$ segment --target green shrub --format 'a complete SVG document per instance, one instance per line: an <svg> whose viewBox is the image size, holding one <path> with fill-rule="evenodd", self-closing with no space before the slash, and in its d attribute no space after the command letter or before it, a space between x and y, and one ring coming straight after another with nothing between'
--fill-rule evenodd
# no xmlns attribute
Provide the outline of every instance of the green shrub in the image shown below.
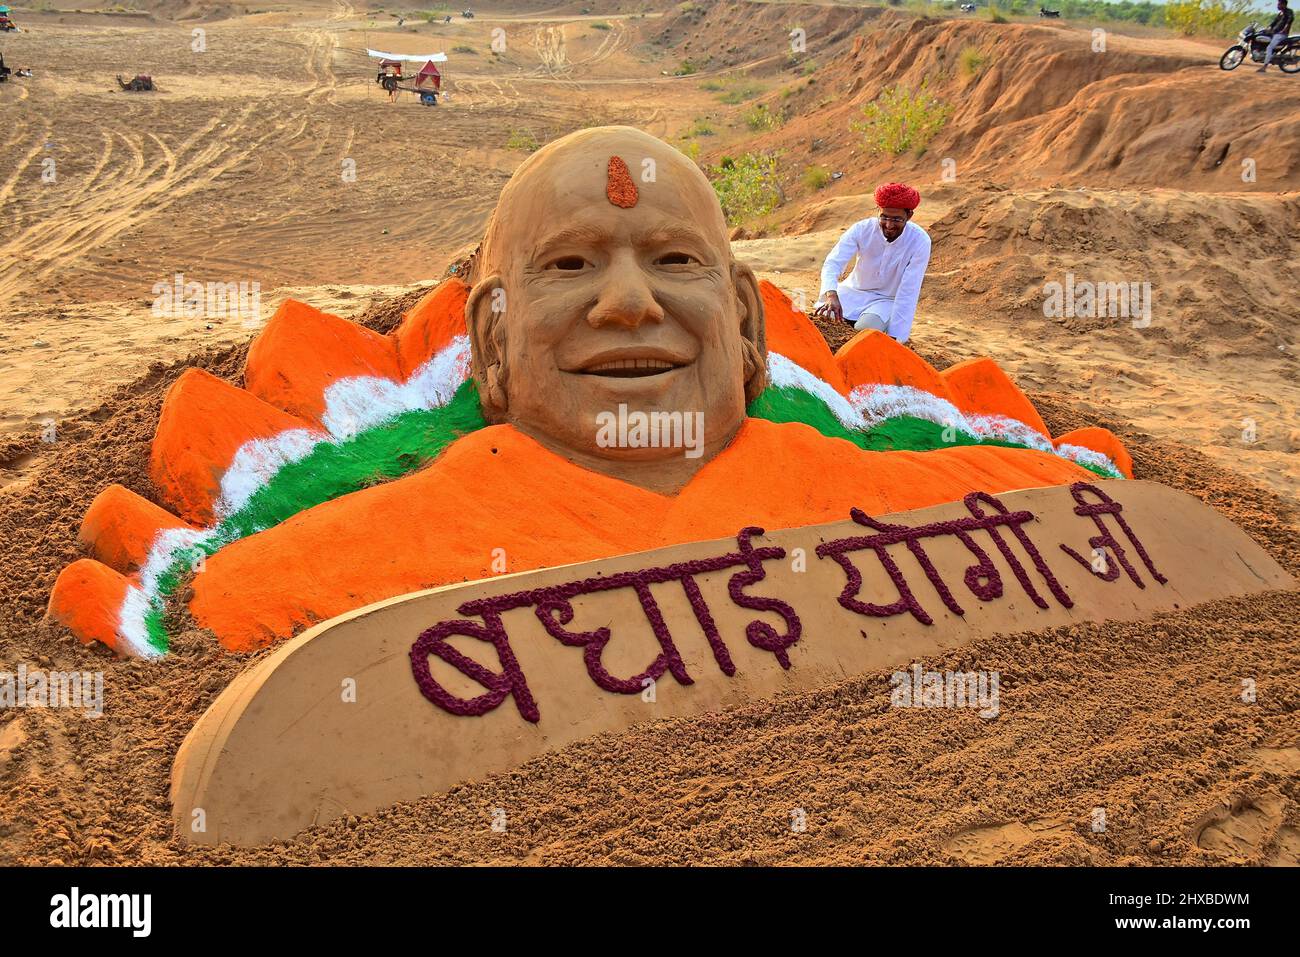
<svg viewBox="0 0 1300 957"><path fill-rule="evenodd" d="M782 202L783 197L777 178L776 157L768 154L746 153L738 158L724 157L718 165L708 171L728 221L734 224L771 212Z"/></svg>
<svg viewBox="0 0 1300 957"><path fill-rule="evenodd" d="M477 51L473 47L466 45L458 45L453 48L453 53L464 54L470 54L477 55Z"/></svg>
<svg viewBox="0 0 1300 957"><path fill-rule="evenodd" d="M995 5L990 5L987 11L989 21L996 24L1005 24L1009 22L999 11Z"/></svg>
<svg viewBox="0 0 1300 957"><path fill-rule="evenodd" d="M696 118L692 126L683 134L685 138L690 138L715 135L715 130L707 121L702 118Z"/></svg>
<svg viewBox="0 0 1300 957"><path fill-rule="evenodd" d="M762 86L751 83L739 82L718 96L720 102L730 105L737 105L752 99L762 94L764 90Z"/></svg>
<svg viewBox="0 0 1300 957"><path fill-rule="evenodd" d="M744 114L744 119L749 128L754 131L765 131L777 129L781 126L783 121L780 115L772 111L764 104L758 104Z"/></svg>
<svg viewBox="0 0 1300 957"><path fill-rule="evenodd" d="M534 135L528 130L512 130L506 144L506 149L518 150L533 152L540 148L540 144Z"/></svg>
<svg viewBox="0 0 1300 957"><path fill-rule="evenodd" d="M977 48L973 46L966 46L959 55L959 69L964 76L973 77L981 73L990 60L989 56L983 53Z"/></svg>
<svg viewBox="0 0 1300 957"><path fill-rule="evenodd" d="M872 153L898 155L910 149L924 150L928 143L944 126L952 109L927 93L925 82L914 95L901 87L891 87L863 108L864 120L850 124L852 129L863 134L864 143Z"/></svg>
<svg viewBox="0 0 1300 957"><path fill-rule="evenodd" d="M831 183L831 174L825 167L817 166L810 166L805 169L802 177L802 181L807 188L813 191L821 190Z"/></svg>
<svg viewBox="0 0 1300 957"><path fill-rule="evenodd" d="M699 67L688 58L682 61L681 65L674 71L674 75L679 76L684 76L691 75L699 71Z"/></svg>
<svg viewBox="0 0 1300 957"><path fill-rule="evenodd" d="M602 21L598 21L591 24L591 28L595 30L606 31L613 29L609 23Z"/></svg>

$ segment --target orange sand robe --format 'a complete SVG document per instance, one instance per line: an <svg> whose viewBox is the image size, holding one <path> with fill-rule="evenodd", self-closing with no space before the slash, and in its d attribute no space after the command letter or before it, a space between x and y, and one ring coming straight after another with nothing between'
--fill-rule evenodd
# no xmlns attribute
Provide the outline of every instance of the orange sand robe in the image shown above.
<svg viewBox="0 0 1300 957"><path fill-rule="evenodd" d="M429 468L393 482L348 495L221 549L194 580L193 614L200 624L214 630L231 650L249 650L350 610L400 594L451 583L493 577L494 549L504 549L509 573L596 559L681 543L730 537L743 527L788 528L847 519L854 505L876 516L958 500L973 489L995 493L1096 478L1091 472L1048 453L1001 448L963 447L923 452L869 452L800 424L781 424L750 418L727 447L674 496L663 496L574 465L510 426L492 426L459 439Z"/></svg>

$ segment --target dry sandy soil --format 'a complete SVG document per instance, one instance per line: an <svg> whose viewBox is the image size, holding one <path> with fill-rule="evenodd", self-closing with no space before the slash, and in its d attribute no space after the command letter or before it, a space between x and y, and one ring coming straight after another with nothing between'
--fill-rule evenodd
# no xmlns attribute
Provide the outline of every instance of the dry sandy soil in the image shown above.
<svg viewBox="0 0 1300 957"><path fill-rule="evenodd" d="M887 675L587 742L445 795L309 832L295 841L254 852L185 849L172 840L166 794L171 757L193 721L247 660L219 652L208 636L189 632L165 663L119 662L40 621L53 575L78 552L75 525L96 491L114 480L149 496L144 465L161 395L187 362L235 379L257 319L155 317L153 285L181 273L194 281L260 282L263 318L291 294L384 330L477 234L529 136L541 142L589 124L625 122L699 150L705 165L750 149L777 150L786 202L772 215L746 224L735 251L784 288L814 298L819 263L840 229L871 210L870 190L885 177L916 182L936 248L912 345L936 365L988 353L1030 390L1054 430L1095 423L1114 428L1133 449L1139 475L1186 489L1234 518L1293 572L1300 572L1300 399L1294 301L1300 278L1300 80L1213 67L1223 44L1111 33L1101 54L1085 26L959 22L858 6L729 2L601 4L598 18L578 3L481 3L474 20L433 24L353 3L298 0L268 8L176 2L142 3L134 15L14 8L25 33L0 38L7 65L33 67L36 77L0 85L0 450L0 672L25 660L43 668L105 670L109 711L98 721L60 712L0 711L0 862L508 862L1300 863L1300 703L1295 592L1193 609L1142 625L1085 626L984 641L933 667L988 667L1005 675L1000 719L887 709ZM872 156L849 126L885 88L922 81L954 111L923 155ZM1151 283L1152 322L1044 316L1043 285L1076 279ZM366 46L396 52L448 51L448 99L433 110L407 96L390 105L376 85ZM758 102L785 118L779 129L752 132L743 117ZM112 76L153 74L158 93L120 93ZM802 181L810 164L844 175L816 192ZM806 29L808 52L791 57L788 32ZM1257 679L1258 703L1240 702L1241 678ZM508 809L507 833L489 829L492 807ZM808 830L790 831L791 808L806 810ZM1095 807L1107 809L1107 832L1090 829ZM494 29L505 30L506 51L491 52Z"/></svg>

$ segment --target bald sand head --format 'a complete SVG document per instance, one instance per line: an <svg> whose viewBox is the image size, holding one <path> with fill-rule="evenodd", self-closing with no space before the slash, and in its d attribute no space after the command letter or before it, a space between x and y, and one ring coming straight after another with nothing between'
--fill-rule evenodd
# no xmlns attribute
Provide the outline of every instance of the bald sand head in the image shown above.
<svg viewBox="0 0 1300 957"><path fill-rule="evenodd" d="M475 264L466 314L473 370L487 419L510 424L572 461L657 491L675 491L728 442L744 420L746 404L765 384L762 302L752 273L732 257L725 219L712 186L694 162L660 140L627 126L582 130L546 146L524 162L503 190ZM695 422L702 440L689 452L659 443L611 446L602 435L600 423L627 410Z"/></svg>
<svg viewBox="0 0 1300 957"><path fill-rule="evenodd" d="M700 230L705 237L729 253L727 224L715 191L699 167L679 151L655 137L631 127L615 126L581 130L549 143L525 160L507 183L490 220L476 265L480 276L500 272L511 252L552 221L558 206L573 209L596 203L618 205L631 211L643 202L657 204ZM615 203L611 193L630 196L636 200ZM628 177L623 180L614 161L620 160Z"/></svg>

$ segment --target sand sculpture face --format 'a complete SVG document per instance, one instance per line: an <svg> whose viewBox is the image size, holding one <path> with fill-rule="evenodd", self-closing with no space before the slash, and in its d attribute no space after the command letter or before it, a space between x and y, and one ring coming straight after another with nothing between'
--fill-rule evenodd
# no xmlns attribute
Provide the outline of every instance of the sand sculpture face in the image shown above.
<svg viewBox="0 0 1300 957"><path fill-rule="evenodd" d="M762 304L752 271L733 260L718 198L697 166L658 139L626 126L581 131L550 144L524 163L504 190L485 235L466 312L475 374L487 419L512 424L558 454L586 467L659 492L674 492L730 440L745 418L745 406L765 385ZM666 413L703 427L698 449L611 443L604 427L622 408L627 413Z"/></svg>

